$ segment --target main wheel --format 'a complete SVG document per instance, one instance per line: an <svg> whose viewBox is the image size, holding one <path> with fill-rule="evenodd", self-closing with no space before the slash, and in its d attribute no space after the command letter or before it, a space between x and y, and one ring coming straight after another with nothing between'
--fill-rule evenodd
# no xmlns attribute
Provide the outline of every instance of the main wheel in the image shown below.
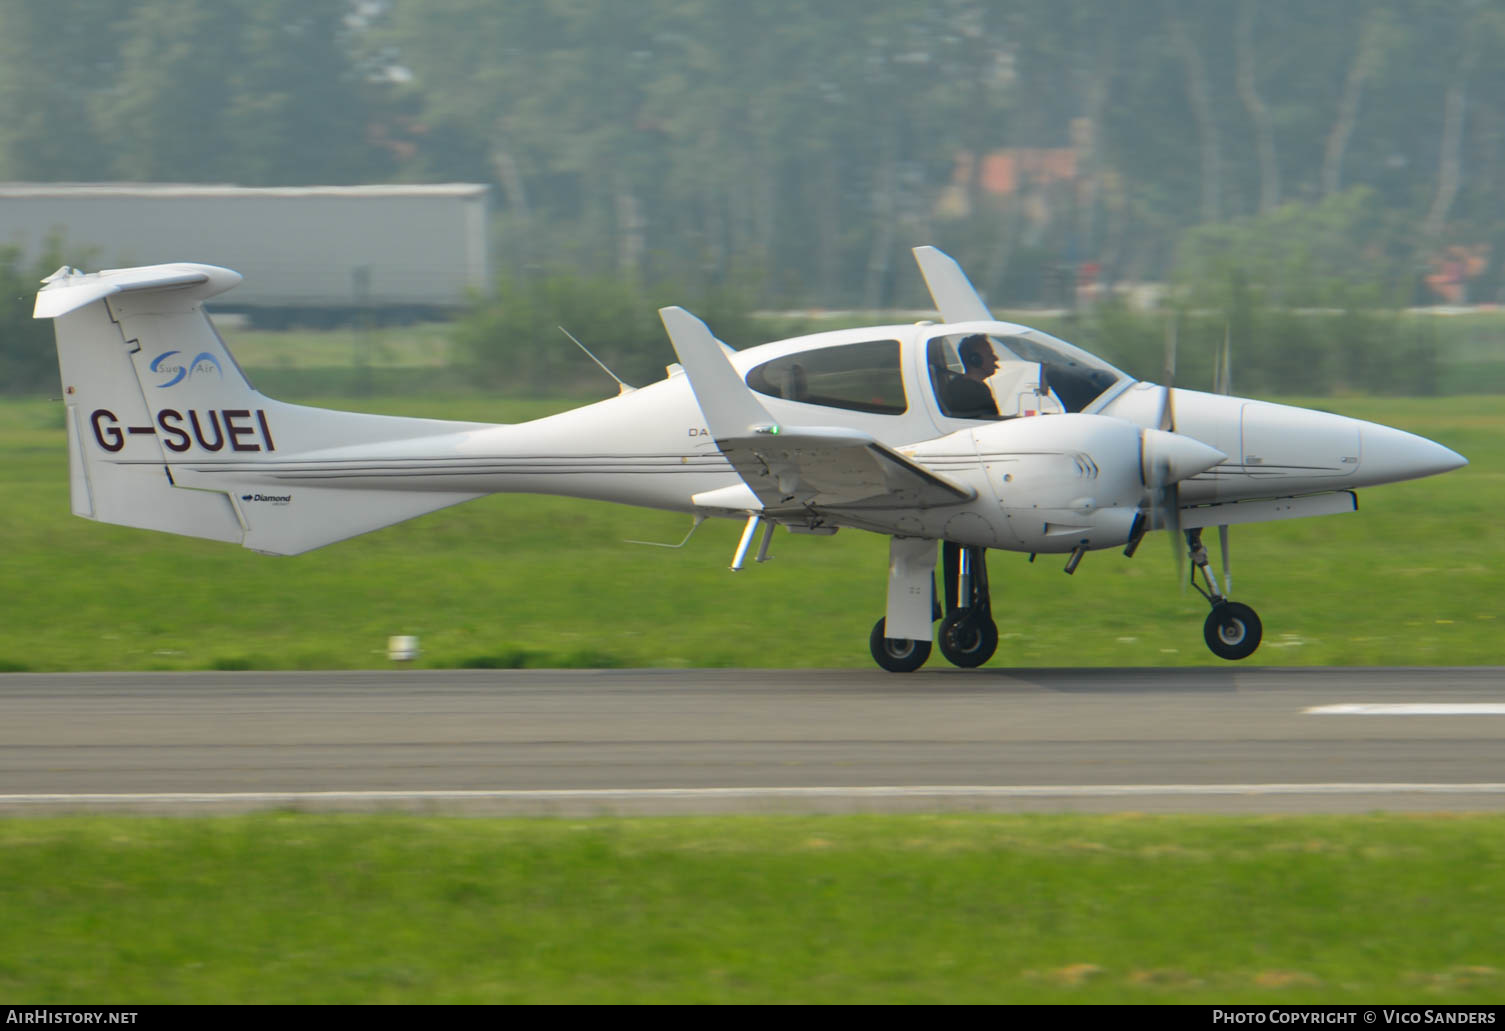
<svg viewBox="0 0 1505 1031"><path fill-rule="evenodd" d="M932 648L931 641L887 638L885 634L885 619L880 619L875 625L870 636L870 649L873 657L879 666L890 672L903 673L911 672L921 667L929 658Z"/></svg>
<svg viewBox="0 0 1505 1031"><path fill-rule="evenodd" d="M1204 638L1210 650L1219 657L1229 660L1239 660L1249 657L1258 647L1262 637L1262 624L1252 608L1237 602L1223 602L1213 607L1204 625Z"/></svg>
<svg viewBox="0 0 1505 1031"><path fill-rule="evenodd" d="M982 665L995 653L998 641L997 626L988 615L974 607L954 610L942 622L938 636L940 649L945 658L956 666L964 668L975 668Z"/></svg>

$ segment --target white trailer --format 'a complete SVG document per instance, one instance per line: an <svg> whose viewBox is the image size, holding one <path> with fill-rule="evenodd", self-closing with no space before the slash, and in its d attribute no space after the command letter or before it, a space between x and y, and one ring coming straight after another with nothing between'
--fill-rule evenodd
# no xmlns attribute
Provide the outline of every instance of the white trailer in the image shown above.
<svg viewBox="0 0 1505 1031"><path fill-rule="evenodd" d="M0 183L0 245L19 246L29 262L40 258L50 237L62 242L67 263L97 268L189 260L233 268L245 274L233 307L269 319L324 317L366 311L381 314L439 312L461 306L469 293L488 291L491 280L488 246L487 186L478 184L322 186L262 188L185 184L50 184Z"/></svg>

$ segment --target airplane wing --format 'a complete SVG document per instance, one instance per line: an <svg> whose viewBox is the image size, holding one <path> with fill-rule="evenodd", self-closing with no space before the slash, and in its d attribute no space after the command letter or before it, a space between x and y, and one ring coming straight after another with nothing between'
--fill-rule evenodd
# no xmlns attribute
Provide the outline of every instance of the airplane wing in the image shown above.
<svg viewBox="0 0 1505 1031"><path fill-rule="evenodd" d="M987 321L994 318L958 263L948 255L932 246L913 247L913 253L919 265L937 309L945 322Z"/></svg>
<svg viewBox="0 0 1505 1031"><path fill-rule="evenodd" d="M717 445L766 510L773 514L784 510L916 507L923 508L957 504L971 500L975 492L933 474L860 431L812 427L783 430L775 434L717 439Z"/></svg>
<svg viewBox="0 0 1505 1031"><path fill-rule="evenodd" d="M976 492L927 470L863 432L849 428L780 425L745 384L703 322L680 307L660 308L660 315L717 445L766 512L776 516L780 511L803 512L812 509L931 507L959 504L971 500Z"/></svg>

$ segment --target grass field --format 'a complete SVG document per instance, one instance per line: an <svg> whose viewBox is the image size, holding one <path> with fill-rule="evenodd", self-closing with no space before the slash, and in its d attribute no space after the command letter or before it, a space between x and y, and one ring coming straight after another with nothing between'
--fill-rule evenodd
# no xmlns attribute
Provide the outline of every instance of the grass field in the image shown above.
<svg viewBox="0 0 1505 1031"><path fill-rule="evenodd" d="M295 558L269 558L231 546L93 523L70 516L60 405L39 401L0 402L0 462L6 470L5 617L0 624L0 668L14 671L382 667L389 634L417 634L425 666L867 666L866 635L883 609L887 555L883 538L848 530L830 539L777 535L771 562L733 575L727 568L740 525L713 520L680 552L632 545L626 539L678 541L689 519L612 505L533 496L494 496ZM1261 612L1266 641L1252 662L1263 664L1493 664L1502 661L1500 602L1505 595L1505 406L1499 397L1439 399L1331 399L1311 404L1420 432L1469 456L1470 467L1428 480L1361 491L1358 514L1233 528L1235 595ZM1206 603L1178 586L1169 544L1157 533L1131 562L1115 551L1092 553L1069 578L1057 559L993 552L989 559L1002 644L991 665L1216 664L1200 640ZM512 422L556 409L558 404L512 400L387 398L361 403L369 410Z"/></svg>
<svg viewBox="0 0 1505 1031"><path fill-rule="evenodd" d="M1221 818L955 815L508 821L266 814L193 820L76 817L0 820L0 998L35 1003L610 1003L614 1002L999 1003L1498 1003L1505 986L1505 820L1496 815Z"/></svg>

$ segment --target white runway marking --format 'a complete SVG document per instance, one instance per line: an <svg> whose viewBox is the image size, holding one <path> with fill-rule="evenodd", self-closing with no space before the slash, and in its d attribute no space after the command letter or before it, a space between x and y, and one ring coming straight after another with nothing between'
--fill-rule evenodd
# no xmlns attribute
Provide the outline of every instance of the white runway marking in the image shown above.
<svg viewBox="0 0 1505 1031"><path fill-rule="evenodd" d="M1304 710L1305 714L1338 715L1505 715L1505 703L1450 703L1428 702L1424 703L1350 703L1311 707Z"/></svg>
<svg viewBox="0 0 1505 1031"><path fill-rule="evenodd" d="M930 786L601 789L254 792L94 793L0 794L0 806L194 805L296 806L331 807L345 804L367 805L485 801L550 803L555 802L591 803L716 800L774 801L800 799L839 799L843 800L1077 798L1156 796L1251 796L1308 795L1505 794L1505 783L1271 783L1267 784L1155 785Z"/></svg>

